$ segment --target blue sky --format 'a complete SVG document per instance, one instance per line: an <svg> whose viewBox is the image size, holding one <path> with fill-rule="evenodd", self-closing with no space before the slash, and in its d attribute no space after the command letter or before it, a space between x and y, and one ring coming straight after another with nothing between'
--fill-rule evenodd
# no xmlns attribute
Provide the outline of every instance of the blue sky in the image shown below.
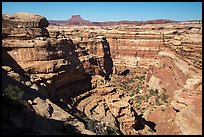
<svg viewBox="0 0 204 137"><path fill-rule="evenodd" d="M168 19L180 21L181 20L202 20L202 2L2 2L2 13L12 14L18 12L27 12L39 14L45 16L49 20L65 20L69 19L73 15L81 15L82 19L93 21L107 21L134 20L139 21L143 20L143 21L147 20L160 19Z"/></svg>

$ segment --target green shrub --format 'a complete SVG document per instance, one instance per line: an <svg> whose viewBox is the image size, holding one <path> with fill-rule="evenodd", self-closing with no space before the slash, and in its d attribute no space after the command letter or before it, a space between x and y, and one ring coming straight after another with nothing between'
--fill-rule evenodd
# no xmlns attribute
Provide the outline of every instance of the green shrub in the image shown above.
<svg viewBox="0 0 204 137"><path fill-rule="evenodd" d="M140 83L137 84L137 88L139 91L142 87L142 84Z"/></svg>
<svg viewBox="0 0 204 137"><path fill-rule="evenodd" d="M141 82L143 80L145 80L145 75L141 76L140 77Z"/></svg>
<svg viewBox="0 0 204 137"><path fill-rule="evenodd" d="M134 91L137 95L139 92L139 88L138 88Z"/></svg>
<svg viewBox="0 0 204 137"><path fill-rule="evenodd" d="M23 94L24 96L24 91L17 86L12 85L8 85L8 87L4 90L3 95L5 97L12 99L12 100L22 102Z"/></svg>
<svg viewBox="0 0 204 137"><path fill-rule="evenodd" d="M136 103L141 103L143 99L143 96L137 96L135 97Z"/></svg>
<svg viewBox="0 0 204 137"><path fill-rule="evenodd" d="M127 81L130 83L136 82L132 79L129 79Z"/></svg>
<svg viewBox="0 0 204 137"><path fill-rule="evenodd" d="M107 129L108 135L121 135L121 133L120 133L118 128L117 127L113 127L107 126Z"/></svg>
<svg viewBox="0 0 204 137"><path fill-rule="evenodd" d="M2 100L3 100L2 102L6 108L6 111L7 119L10 120L10 116L12 116L10 114L18 112L25 108L28 108L29 106L27 102L23 100L24 92L24 91L17 86L12 85L8 85L8 87L7 88L3 90L2 95Z"/></svg>
<svg viewBox="0 0 204 137"><path fill-rule="evenodd" d="M128 91L132 91L134 89L130 86L126 86L126 88Z"/></svg>
<svg viewBox="0 0 204 137"><path fill-rule="evenodd" d="M155 102L156 100L156 105L160 106L161 104L159 100L158 99L157 97L156 99Z"/></svg>
<svg viewBox="0 0 204 137"><path fill-rule="evenodd" d="M158 89L153 90L155 89L150 89L149 92L151 96L159 95L158 94Z"/></svg>
<svg viewBox="0 0 204 137"><path fill-rule="evenodd" d="M163 101L166 103L168 103L167 98L168 100L169 96L167 94L163 93L161 95L162 102Z"/></svg>
<svg viewBox="0 0 204 137"><path fill-rule="evenodd" d="M141 113L143 113L147 110L143 107L139 110L141 110Z"/></svg>

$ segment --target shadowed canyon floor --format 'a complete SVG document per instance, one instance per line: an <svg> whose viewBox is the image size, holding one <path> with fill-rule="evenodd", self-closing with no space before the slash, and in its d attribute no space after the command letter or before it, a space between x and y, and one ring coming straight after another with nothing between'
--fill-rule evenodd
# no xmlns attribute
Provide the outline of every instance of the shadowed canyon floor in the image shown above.
<svg viewBox="0 0 204 137"><path fill-rule="evenodd" d="M144 24L93 26L62 25L60 26L50 25L46 18L42 16L28 13L18 13L11 15L2 15L2 75L3 73L2 89L5 102L9 99L14 100L13 104L7 103L3 104L3 134L11 134L10 130L15 129L15 134L94 134L101 135L105 134L128 135L164 135L168 134L175 135L202 135L202 23L198 21ZM22 110L10 109L12 105L20 106L15 101L23 103L25 105ZM36 121L28 120L22 119L26 116ZM20 97L22 90L24 93L21 99ZM22 125L26 122L31 124Z"/></svg>

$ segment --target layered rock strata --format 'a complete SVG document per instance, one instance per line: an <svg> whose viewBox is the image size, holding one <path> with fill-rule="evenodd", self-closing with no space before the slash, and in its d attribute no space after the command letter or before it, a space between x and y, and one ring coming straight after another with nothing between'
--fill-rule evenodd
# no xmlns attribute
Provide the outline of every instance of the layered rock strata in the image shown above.
<svg viewBox="0 0 204 137"><path fill-rule="evenodd" d="M43 91L49 91L50 96L61 95L64 93L62 91L58 92L54 92L60 89L66 88L67 92L73 89L68 85L79 80L78 89L76 92L90 88L86 74L92 75L99 74L107 77L111 74L112 64L110 56L109 48L106 41L105 37L100 37L94 38L86 43L80 43L80 41L73 41L67 37L61 38L50 37L48 32L46 28L48 24L47 20L43 17L38 15L32 14L22 13L18 13L10 16L8 15L2 15L3 21L3 37L2 41L3 53L3 59L7 60L10 58L16 61L18 65L18 70L16 69L17 72L19 72L20 67L24 72L30 76L30 81L37 86ZM12 61L4 64L10 66L17 68ZM71 95L71 93L66 93L67 95ZM89 47L86 46L88 42ZM28 19L32 18L32 20Z"/></svg>
<svg viewBox="0 0 204 137"><path fill-rule="evenodd" d="M202 42L201 37L202 31L200 22L191 23L193 22L158 24L134 25L121 25L101 27L79 26L81 27L49 26L47 31L48 21L43 17L38 15L22 13L12 15L2 15L2 29L3 69L11 77L33 89L37 90L46 95L62 98L66 100L71 97L76 96L77 105L76 107L91 119L100 121L112 127L118 127L123 134L140 134L136 127L140 126L138 120L137 112L135 112L129 95L120 90L109 85L106 80L110 80L112 73L121 74L129 69L143 69L147 70L146 78L144 83L150 88L160 90L165 89L170 97L171 107L176 110L171 114L171 118L178 127L182 134L201 134L201 103L202 83ZM59 120L66 118L69 114L65 112L50 102L50 100L43 100L38 98L30 102L33 108L38 114L42 116ZM155 119L151 119L157 124L156 129L158 133L169 133L165 131L161 132L161 127L165 122ZM89 90L91 88L96 88L89 92L81 95L81 91ZM80 123L80 127L84 130L84 125ZM146 111L145 115L148 119L149 114ZM101 82L101 86L99 86L97 82ZM40 106L34 106L36 102ZM169 118L164 120L171 121ZM87 131L90 135L92 132ZM154 115L157 115L156 110ZM63 115L59 114L58 111Z"/></svg>
<svg viewBox="0 0 204 137"><path fill-rule="evenodd" d="M124 95L122 92L110 87L104 87L100 86L95 90L89 92L88 95L80 95L77 99L78 100L77 107L80 111L84 112L90 119L92 119L103 122L107 125L112 127L115 128L119 127L120 131L125 135L134 135L139 133L134 129L135 124L137 124L137 114L135 111L131 111L133 110L131 104L129 104L130 98L130 97ZM86 96L86 98L79 102L84 96Z"/></svg>
<svg viewBox="0 0 204 137"><path fill-rule="evenodd" d="M78 58L78 56L74 49L75 48L72 40L66 39L62 39L50 38L49 34L46 28L49 24L45 17L38 15L27 13L17 13L10 16L8 15L3 15L2 18L2 49L3 64L2 68L6 75L11 78L30 88L25 90L32 90L37 91L41 94L47 95L44 97L52 97L57 95L56 90L62 86L71 83L78 81L87 79L84 68L83 68L82 64ZM78 133L85 134L95 134L87 129L86 131L84 124L79 121L73 120L75 118L48 99L44 100L40 97L36 98L28 101L36 113L41 116L50 119L58 120L73 125L76 129ZM48 129L41 128L42 135L46 131L42 131ZM51 128L50 122L47 126ZM39 129L35 129L35 124L33 130L41 130ZM85 88L90 88L88 87L82 87Z"/></svg>
<svg viewBox="0 0 204 137"><path fill-rule="evenodd" d="M58 27L58 31L73 39L81 39L81 43L93 38L100 36L105 36L110 47L111 56L113 61L114 72L117 73L117 69L124 66L127 68L144 68L148 70L146 82L151 88L160 90L164 87L170 97L170 101L176 102L179 104L178 100L174 98L174 91L182 90L189 98L200 98L202 91L201 84L202 86L202 76L201 78L202 70L202 22L180 22L161 24L130 25L120 25L101 27L97 26L93 27L87 26L79 26L81 27L74 26L70 27L62 26ZM201 128L199 122L192 122L192 130L187 130L191 128L186 120L186 124L182 125L185 120L181 118L181 112L174 112L177 114L171 114L176 116L175 123L180 129L182 134L200 134ZM194 107L192 111L192 117L195 113L199 119L199 113L202 113L199 108ZM51 32L56 29L53 25L48 28ZM176 108L175 103L173 103L171 107ZM194 127L198 127L198 131L194 130ZM183 110L182 113L186 113ZM158 123L159 125L164 123ZM159 126L157 130L160 130Z"/></svg>

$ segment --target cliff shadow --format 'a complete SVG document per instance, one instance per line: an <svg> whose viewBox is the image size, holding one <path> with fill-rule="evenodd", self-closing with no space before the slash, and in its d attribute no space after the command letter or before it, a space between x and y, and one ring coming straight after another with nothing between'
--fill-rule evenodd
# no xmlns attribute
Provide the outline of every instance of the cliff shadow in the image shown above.
<svg viewBox="0 0 204 137"><path fill-rule="evenodd" d="M75 121L75 119L74 118L68 119L64 121L57 120L46 118L48 117L43 117L39 115L34 111L30 105L25 102L28 100L32 100L32 102L35 98L39 97L44 100L48 98L49 100L49 98L41 94L38 90L32 89L24 84L9 76L6 71L2 68L2 90L1 105L2 109L1 113L2 127L1 134L4 135L77 135L82 134L76 127L70 124L64 122L67 121ZM23 93L22 99L13 98L16 96L12 94L9 95L9 96L3 93L11 91L14 88L9 88L9 86L17 87L13 90L18 90L20 87L20 90L24 92Z"/></svg>
<svg viewBox="0 0 204 137"><path fill-rule="evenodd" d="M106 80L110 80L109 75L110 77L110 73L111 75L113 71L112 67L113 69L113 62L111 57L110 46L107 40L103 38L102 42L104 54L104 67L105 73L106 71L105 78Z"/></svg>
<svg viewBox="0 0 204 137"><path fill-rule="evenodd" d="M139 131L137 130L143 130L145 127L145 125L149 127L153 132L157 132L156 131L155 127L156 125L154 122L145 120L145 118L141 117L144 115L142 114L141 114L137 116L137 121L135 125L135 130Z"/></svg>
<svg viewBox="0 0 204 137"><path fill-rule="evenodd" d="M2 97L2 119L1 123L2 125L1 134L4 135L79 135L81 134L76 127L63 121L58 120L50 119L46 117L43 117L34 112L32 108L23 104L20 104L9 98ZM74 121L74 119L68 119L68 121Z"/></svg>
<svg viewBox="0 0 204 137"><path fill-rule="evenodd" d="M70 63L67 65L63 65L59 68L54 70L55 72L64 71L66 72L61 73L56 76L53 77L53 83L50 88L51 92L52 92L50 96L54 96L50 98L52 98L57 101L56 102L56 103L59 102L60 99L64 99L68 101L69 102L71 102L71 98L73 98L91 89L91 75L85 73L85 69L82 62L79 60L79 56L76 51L79 47L80 49L79 45L73 43L73 42L74 41L65 39L60 41L60 48L63 52L64 53L63 56L64 61ZM82 53L85 54L89 54L86 52Z"/></svg>
<svg viewBox="0 0 204 137"><path fill-rule="evenodd" d="M7 66L10 66L14 71L15 72L19 73L20 74L25 77L28 81L29 80L29 76L25 75L25 72L21 67L16 61L8 52L10 49L11 48L2 48L2 65L5 66L3 65Z"/></svg>
<svg viewBox="0 0 204 137"><path fill-rule="evenodd" d="M26 86L25 82L30 81L30 75L28 74L35 74L35 72L31 71L27 72L28 73L27 75L25 71L18 63L8 52L14 49L7 47L1 49L3 49L2 54L2 65L6 66L10 66L11 70L6 70L2 69L2 73L4 73L4 78L2 78L3 86L7 85L7 83L12 83L15 85L23 87L24 89L28 89L32 91L35 91L40 92L45 96L53 101L59 101L62 97L70 99L83 93L91 89L91 76L87 74L84 73L84 68L81 61L79 59L78 55L75 51L77 47L76 46L73 42L72 40L65 40L67 39L60 41L59 45L55 46L51 45L52 44L47 45L46 50L55 52L56 51L61 50L62 52L63 64L65 60L68 64L68 65L64 64L62 65L58 68L55 67L56 64L53 65L53 72L59 74L53 77L52 76L53 83L46 83L46 88L45 86L41 86L41 83L45 83L47 80L45 79L39 80L36 82L30 82L31 84L30 86ZM52 54L54 55L50 55L50 60L54 59L55 58L60 59L58 54ZM37 89L37 90L30 88L33 84ZM15 73L11 72L11 74L7 74L7 71L11 71L13 70L14 72ZM64 70L66 73L57 73ZM71 79L73 79L72 81L68 80L70 79L70 75L72 75ZM81 77L81 79L76 79L77 76ZM64 90L59 93L58 95L59 90ZM10 68L5 67L5 69L10 69ZM14 79L16 79L17 77L18 81ZM20 80L22 82L19 82L19 78ZM9 76L14 75L11 77Z"/></svg>

